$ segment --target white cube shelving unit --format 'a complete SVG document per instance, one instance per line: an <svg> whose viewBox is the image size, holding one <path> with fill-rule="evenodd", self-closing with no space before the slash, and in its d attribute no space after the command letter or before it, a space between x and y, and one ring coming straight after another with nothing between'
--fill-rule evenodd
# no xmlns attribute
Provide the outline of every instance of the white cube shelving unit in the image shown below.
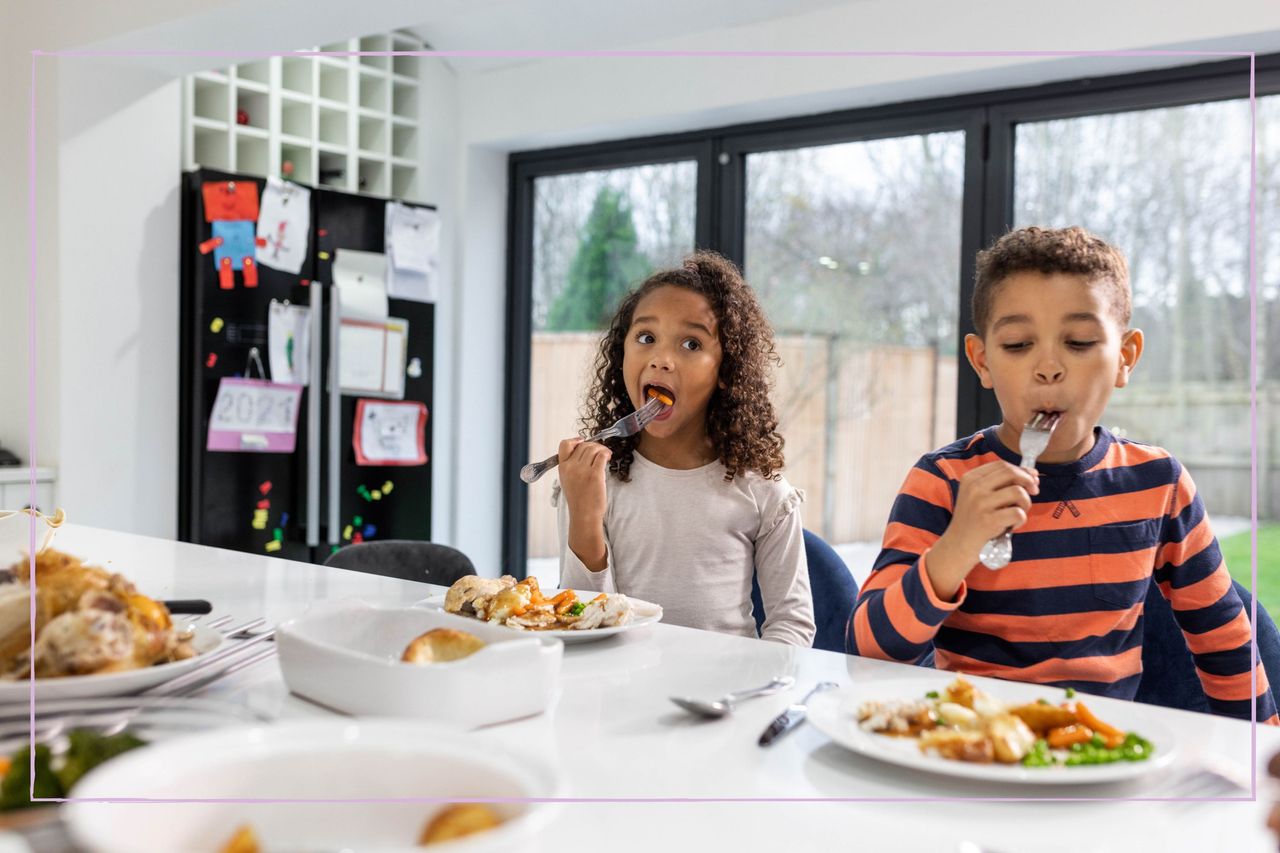
<svg viewBox="0 0 1280 853"><path fill-rule="evenodd" d="M184 160L188 170L199 166L252 175L281 175L284 162L292 163L291 179L303 184L418 201L418 124L419 56L285 55L240 64L224 70L197 73L186 78L184 92ZM409 34L396 32L341 41L306 50L325 53L421 51L422 43ZM239 110L248 115L246 124L236 123Z"/></svg>

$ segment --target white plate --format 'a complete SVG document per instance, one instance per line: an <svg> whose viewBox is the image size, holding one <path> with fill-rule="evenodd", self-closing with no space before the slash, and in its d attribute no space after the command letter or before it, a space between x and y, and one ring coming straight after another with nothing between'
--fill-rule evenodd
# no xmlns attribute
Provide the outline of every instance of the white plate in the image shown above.
<svg viewBox="0 0 1280 853"><path fill-rule="evenodd" d="M217 649L223 641L223 635L215 630L197 624L192 642L197 655L187 659L134 670L110 673L37 679L35 683L37 700L54 700L123 695L149 689L187 672L200 663L201 657ZM16 681L0 681L0 704L12 702L29 702L30 684L28 678Z"/></svg>
<svg viewBox="0 0 1280 853"><path fill-rule="evenodd" d="M981 764L951 760L921 752L917 740L866 732L857 724L856 713L862 703L871 700L891 701L923 698L928 690L942 691L956 676L951 673L938 673L947 677L934 680L916 678L880 680L817 694L810 700L808 718L814 727L841 746L868 757L930 773L977 780L1024 784L1085 784L1106 783L1141 776L1169 765L1176 756L1177 746L1175 735L1143 712L1140 703L1108 704L1103 712L1092 707L1088 694L1079 694L1105 721L1127 732L1134 732L1151 742L1155 749L1153 756L1144 761L1068 767L1060 765L1038 768L1001 764ZM1039 685L1008 682L995 687L980 687L998 700L1011 704L1030 702L1043 698L1056 704L1064 696L1062 689Z"/></svg>
<svg viewBox="0 0 1280 853"><path fill-rule="evenodd" d="M632 606L632 620L623 626L576 630L559 630L525 631L500 625L504 630L526 636L530 635L556 637L568 644L594 641L659 622L664 614L660 605L627 596ZM415 606L443 611L446 593L438 593L416 603ZM598 592L579 590L574 590L580 600L589 601L598 596ZM481 620L456 614L448 614L474 624ZM563 591L564 590L543 590L543 594L547 599Z"/></svg>
<svg viewBox="0 0 1280 853"><path fill-rule="evenodd" d="M436 610L375 607L361 600L350 599L314 605L301 617L278 626L277 637L280 665L286 684L293 692L335 709L358 716L401 716L443 722L470 728L531 716L545 710L556 692L564 643L542 633L518 632L473 620L459 625L459 617ZM400 661L405 645L426 631L442 627L460 627L489 644L468 658L425 666Z"/></svg>
<svg viewBox="0 0 1280 853"><path fill-rule="evenodd" d="M384 719L346 720L326 719L218 730L141 748L115 758L86 775L75 788L75 798L116 798L234 800L230 802L178 803L113 803L73 802L64 806L64 818L75 842L93 853L217 852L241 824L250 824L264 850L422 851L415 843L427 821L443 804L404 799L553 798L561 794L558 776L548 761L526 750L514 752L492 733L463 734L427 724ZM493 803L491 807L506 819L499 828L430 850L451 851L527 851L557 807L549 803ZM360 803L248 803L245 799L366 800ZM399 798L402 802L369 802Z"/></svg>

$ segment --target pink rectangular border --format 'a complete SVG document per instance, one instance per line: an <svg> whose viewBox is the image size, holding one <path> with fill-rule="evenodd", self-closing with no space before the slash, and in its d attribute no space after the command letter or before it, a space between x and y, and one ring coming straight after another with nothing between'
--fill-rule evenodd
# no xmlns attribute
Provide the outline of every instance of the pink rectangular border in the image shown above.
<svg viewBox="0 0 1280 853"><path fill-rule="evenodd" d="M28 416L31 501L36 499L37 437L35 419L36 358L35 290L36 286L36 60L43 56L196 56L246 59L293 55L318 56L389 56L525 58L622 58L731 57L786 58L917 57L1119 57L1180 56L1213 58L1249 57L1249 96L1251 125L1249 229L1251 474L1251 584L1257 589L1258 435L1257 407L1256 148L1256 51L1192 51L1164 50L1086 51L603 51L595 50L561 51L535 50L513 51L471 50L449 51L280 51L78 50L45 51L31 50L28 179L28 336ZM1102 797L1084 798L900 797L878 798L501 798L472 800L479 802L669 803L684 802L1009 802L1096 801L1169 802L1257 802L1256 666L1251 677L1253 714L1251 737L1251 797L1165 798ZM193 799L32 798L32 802L157 802L170 803L233 802L237 803L380 802L385 800ZM31 675L29 700L31 760L30 775L34 786L35 706L34 674ZM1251 611L1252 622L1251 653L1257 658L1256 616L1258 604L1254 595ZM36 520L32 517L29 536L32 577L35 571ZM30 626L34 651L36 601L33 585L30 601ZM410 800L414 802L436 802L440 800Z"/></svg>

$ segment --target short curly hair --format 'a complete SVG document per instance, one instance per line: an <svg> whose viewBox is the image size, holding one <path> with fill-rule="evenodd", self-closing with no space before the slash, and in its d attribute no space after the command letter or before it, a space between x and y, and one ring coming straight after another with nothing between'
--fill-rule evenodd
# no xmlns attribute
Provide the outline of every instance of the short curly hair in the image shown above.
<svg viewBox="0 0 1280 853"><path fill-rule="evenodd" d="M992 318L992 305L1001 284L1011 275L1022 272L1081 274L1091 281L1107 283L1112 311L1122 330L1127 329L1131 317L1132 303L1127 264L1122 251L1079 226L1055 229L1028 227L1004 234L989 249L978 252L975 288L972 299L972 317L977 335L985 336Z"/></svg>
<svg viewBox="0 0 1280 853"><path fill-rule="evenodd" d="M686 258L681 267L657 271L623 299L601 341L593 371L594 381L586 401L582 421L583 435L599 432L634 410L623 377L624 346L638 303L651 292L663 286L681 287L705 297L716 318L722 354L717 386L709 401L706 415L707 431L718 459L726 467L726 481L751 470L767 478L778 479L784 464L783 438L777 431L778 418L769 395L772 382L771 366L779 364L772 327L755 295L735 264L713 251L698 251ZM603 441L613 454L608 469L626 483L639 435Z"/></svg>

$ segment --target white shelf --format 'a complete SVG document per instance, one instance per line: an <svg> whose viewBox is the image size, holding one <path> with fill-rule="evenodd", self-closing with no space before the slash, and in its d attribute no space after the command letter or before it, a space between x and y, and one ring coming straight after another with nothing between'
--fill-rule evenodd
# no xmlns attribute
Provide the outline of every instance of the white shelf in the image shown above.
<svg viewBox="0 0 1280 853"><path fill-rule="evenodd" d="M250 79L242 79L237 75L236 84L237 89L264 94L270 93L270 85Z"/></svg>
<svg viewBox="0 0 1280 853"><path fill-rule="evenodd" d="M229 127L228 122L208 119L198 116L190 116L189 120L194 127L206 130L215 131L227 131Z"/></svg>
<svg viewBox="0 0 1280 853"><path fill-rule="evenodd" d="M258 59L219 71L200 71L184 80L184 161L187 168L201 166L254 175L280 175L283 162L291 163L291 179L305 184L416 200L420 157L418 127L421 57L385 55L392 52L420 50L422 43L407 33L389 33L345 40L307 49L310 53L375 51L384 55L321 56L298 53ZM236 123L239 112L248 116L248 124Z"/></svg>

